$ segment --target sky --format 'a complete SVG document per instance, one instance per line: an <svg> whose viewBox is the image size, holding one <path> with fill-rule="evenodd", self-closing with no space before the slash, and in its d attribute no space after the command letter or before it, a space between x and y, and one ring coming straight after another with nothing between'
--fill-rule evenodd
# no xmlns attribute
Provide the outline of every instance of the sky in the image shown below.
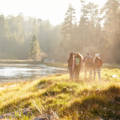
<svg viewBox="0 0 120 120"><path fill-rule="evenodd" d="M43 20L49 20L51 24L56 25L62 23L64 20L65 14L68 8L69 4L71 4L76 11L76 16L77 22L80 18L80 13L81 5L80 0L0 0L0 11L5 17L9 15L13 15L16 16L20 13L23 13L23 15L28 16L35 17L36 19L39 18ZM84 0L87 2L85 3L92 2L99 5L100 7L104 5L107 0Z"/></svg>

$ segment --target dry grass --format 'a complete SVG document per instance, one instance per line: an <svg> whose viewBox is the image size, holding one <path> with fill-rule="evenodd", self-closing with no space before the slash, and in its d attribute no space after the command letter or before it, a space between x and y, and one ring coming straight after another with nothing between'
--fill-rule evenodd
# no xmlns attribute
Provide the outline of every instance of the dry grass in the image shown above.
<svg viewBox="0 0 120 120"><path fill-rule="evenodd" d="M97 80L84 80L84 75L85 74L81 73L81 79L79 80L69 80L69 75L67 74L60 75L56 74L57 75L51 75L32 82L28 82L18 83L16 84L18 85L13 88L11 88L7 87L7 89L0 91L0 114L4 114L4 113L16 111L21 108L31 107L33 108L31 112L34 116L32 116L28 119L31 119L35 116L37 116L40 114L38 110L34 105L32 100L34 100L39 109L41 110L42 114L46 113L49 114L51 110L57 113L61 120L74 120L101 119L107 119L109 118L120 119L120 83L120 71L119 69L109 69L103 68L101 74L102 72L102 79L101 81ZM111 76L115 74L119 76L116 79ZM24 116L22 116L22 120L27 120L28 118ZM12 84L8 84L9 87Z"/></svg>

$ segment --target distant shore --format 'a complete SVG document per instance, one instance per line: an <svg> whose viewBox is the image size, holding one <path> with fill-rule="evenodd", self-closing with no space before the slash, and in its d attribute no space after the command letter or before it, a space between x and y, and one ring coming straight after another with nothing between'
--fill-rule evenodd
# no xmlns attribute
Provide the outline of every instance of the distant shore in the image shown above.
<svg viewBox="0 0 120 120"><path fill-rule="evenodd" d="M15 60L5 59L7 60L3 59L0 59L0 64L43 64L47 66L53 67L66 68L67 68L67 62L45 62L41 61L27 60ZM114 63L104 63L102 67L105 68L120 68L120 64Z"/></svg>
<svg viewBox="0 0 120 120"><path fill-rule="evenodd" d="M5 59L7 60L0 59L0 63L7 64L41 64L42 62L41 61L27 60L15 60Z"/></svg>
<svg viewBox="0 0 120 120"><path fill-rule="evenodd" d="M44 62L40 61L28 60L13 60L5 59L7 60L0 59L0 64L43 64L47 66L56 67L63 68L67 68L67 63L65 62Z"/></svg>

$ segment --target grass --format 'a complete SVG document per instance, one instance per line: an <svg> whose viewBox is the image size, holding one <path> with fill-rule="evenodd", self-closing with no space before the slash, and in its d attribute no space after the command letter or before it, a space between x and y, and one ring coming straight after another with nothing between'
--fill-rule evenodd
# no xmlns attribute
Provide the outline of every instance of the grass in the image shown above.
<svg viewBox="0 0 120 120"><path fill-rule="evenodd" d="M50 114L51 110L57 113L59 117L60 120L77 120L98 119L107 119L109 118L120 119L120 112L119 114L120 108L120 78L114 78L111 76L115 74L119 76L120 76L120 70L115 68L111 69L103 68L101 74L102 72L102 79L101 81L97 80L85 80L84 77L84 73L81 73L81 79L79 80L69 80L69 76L68 74L58 75L59 74L54 75L50 75L46 77L30 82L27 82L15 83L14 84L18 84L14 87L12 88L8 87L13 84L14 83L10 83L9 84L5 83L0 85L0 87L7 85L7 89L0 91L0 114L4 114L10 112L15 112L20 109L22 109L32 107L31 115L30 116L26 116L22 115L22 120L32 119L35 116L37 116L41 114ZM40 110L42 112L40 113L34 104L33 101L35 101L35 103ZM16 116L20 116L17 113L16 114Z"/></svg>

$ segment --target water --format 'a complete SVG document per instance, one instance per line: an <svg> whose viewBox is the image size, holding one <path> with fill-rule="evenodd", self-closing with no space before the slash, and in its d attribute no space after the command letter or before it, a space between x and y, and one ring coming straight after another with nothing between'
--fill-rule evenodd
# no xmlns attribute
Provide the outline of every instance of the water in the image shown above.
<svg viewBox="0 0 120 120"><path fill-rule="evenodd" d="M0 64L0 82L10 82L19 81L28 80L32 80L45 76L58 73L64 73L68 70L60 68L50 67L43 65L39 65L23 64Z"/></svg>

